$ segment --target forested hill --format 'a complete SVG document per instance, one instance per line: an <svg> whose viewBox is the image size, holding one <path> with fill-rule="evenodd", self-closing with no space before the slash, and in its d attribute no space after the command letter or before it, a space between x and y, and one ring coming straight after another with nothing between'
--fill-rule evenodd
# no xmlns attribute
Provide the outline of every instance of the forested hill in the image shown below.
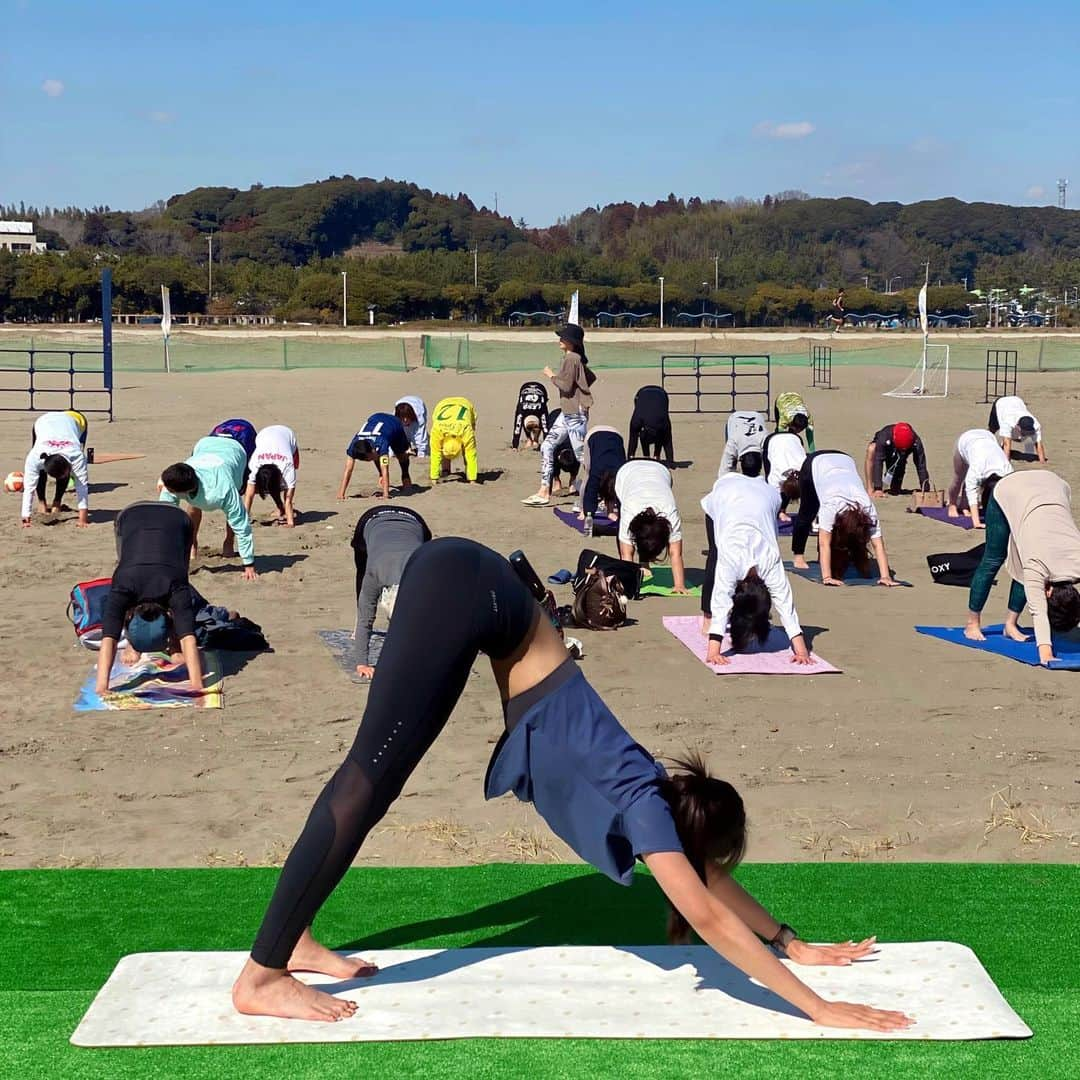
<svg viewBox="0 0 1080 1080"><path fill-rule="evenodd" d="M923 264L929 261L931 281L953 291L937 298L943 310L967 311L968 289L1036 287L1058 293L1080 281L1080 213L1051 207L1018 207L945 199L909 204L811 198L798 191L733 201L669 198L650 204L617 203L584 210L548 228L535 228L475 204L466 194L444 195L407 182L345 176L294 187L197 188L145 209L0 207L0 216L35 220L39 239L68 253L61 266L40 255L31 264L0 256L0 318L74 317L94 308L86 284L103 256L115 259L119 301L129 310L152 310L160 283L170 284L178 310L269 311L285 318L333 318L341 269L349 272L350 297L378 306L380 318L449 317L504 318L508 311L557 306L573 284L590 310L655 309L658 276L665 276L668 302L687 308L707 300L711 308L739 312L750 322L813 318L830 290L847 285L851 310L894 311L880 296L912 291L923 279ZM215 261L213 298L205 294L210 236Z"/></svg>

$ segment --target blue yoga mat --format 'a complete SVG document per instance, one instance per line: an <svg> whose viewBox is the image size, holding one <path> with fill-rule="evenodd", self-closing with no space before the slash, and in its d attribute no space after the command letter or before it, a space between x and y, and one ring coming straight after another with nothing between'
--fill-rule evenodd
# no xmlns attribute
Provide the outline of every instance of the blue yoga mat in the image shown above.
<svg viewBox="0 0 1080 1080"><path fill-rule="evenodd" d="M924 626L916 626L915 630L920 633L969 648L991 653L1034 666L1039 666L1037 645L1033 639L1027 642L1016 642L1002 636L1003 624L982 628L987 640L983 642L972 641L964 636L963 628ZM1049 665L1049 669L1066 670L1080 670L1080 638L1056 637L1054 641L1054 651L1057 661Z"/></svg>
<svg viewBox="0 0 1080 1080"><path fill-rule="evenodd" d="M796 569L791 561L784 561L784 567L786 572L817 584L821 583L820 564L811 562L809 570ZM853 566L849 566L843 579L846 586L856 586L860 585L879 586L879 576L876 571L875 563L873 576L864 579ZM913 587L910 582L896 578L894 573L893 577L898 585L905 587Z"/></svg>

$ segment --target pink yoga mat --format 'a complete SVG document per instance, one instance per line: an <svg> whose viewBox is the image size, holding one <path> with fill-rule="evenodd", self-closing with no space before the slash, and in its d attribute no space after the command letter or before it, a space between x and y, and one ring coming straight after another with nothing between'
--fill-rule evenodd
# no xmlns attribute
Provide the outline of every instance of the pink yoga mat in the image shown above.
<svg viewBox="0 0 1080 1080"><path fill-rule="evenodd" d="M705 665L719 675L753 674L772 675L809 675L831 673L841 673L839 669L828 663L812 652L813 663L809 665L793 664L789 638L782 629L774 627L764 645L753 644L753 651L736 654L729 653L729 642L725 639L722 649L732 662L726 665ZM707 651L708 638L701 632L701 615L687 616L664 616L663 626L704 664Z"/></svg>

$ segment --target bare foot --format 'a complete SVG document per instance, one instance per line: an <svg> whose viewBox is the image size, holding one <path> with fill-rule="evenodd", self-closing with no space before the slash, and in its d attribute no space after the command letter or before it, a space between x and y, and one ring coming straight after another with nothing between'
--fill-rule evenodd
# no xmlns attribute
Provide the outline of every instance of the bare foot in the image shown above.
<svg viewBox="0 0 1080 1080"><path fill-rule="evenodd" d="M361 959L343 957L316 941L308 929L301 938L294 950L287 966L290 972L302 971L319 973L342 979L363 978L372 977L378 973L378 967Z"/></svg>
<svg viewBox="0 0 1080 1080"><path fill-rule="evenodd" d="M975 641L985 641L986 639L984 634L979 626L967 626L964 630L964 635L967 639Z"/></svg>
<svg viewBox="0 0 1080 1080"><path fill-rule="evenodd" d="M355 1013L357 1007L355 1002L340 999L302 983L286 971L262 967L249 958L232 991L233 1004L239 1013L250 1015L260 1015L326 1022L334 1022L349 1018Z"/></svg>
<svg viewBox="0 0 1080 1080"><path fill-rule="evenodd" d="M1018 627L1006 626L1003 631L1003 636L1018 642L1026 642L1030 640L1029 636L1021 631Z"/></svg>

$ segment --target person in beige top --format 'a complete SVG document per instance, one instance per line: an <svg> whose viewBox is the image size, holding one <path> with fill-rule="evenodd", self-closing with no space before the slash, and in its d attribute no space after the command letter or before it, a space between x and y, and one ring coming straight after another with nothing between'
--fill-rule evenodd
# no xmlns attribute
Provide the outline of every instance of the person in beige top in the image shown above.
<svg viewBox="0 0 1080 1080"><path fill-rule="evenodd" d="M974 640L985 640L979 622L995 576L1004 563L1013 581L1008 600L1009 613L1003 633L1014 640L1027 640L1017 623L1026 601L1031 613L1040 662L1045 665L1056 659L1053 654L1052 631L1067 632L1080 624L1080 531L1070 510L1071 490L1062 478L1047 470L1014 472L998 481L985 507L986 542L983 556L972 580L969 596L969 613L964 635Z"/></svg>
<svg viewBox="0 0 1080 1080"><path fill-rule="evenodd" d="M578 462L582 461L587 426L588 412L593 402L590 388L596 377L589 369L584 347L584 330L571 322L558 331L559 343L563 353L563 360L558 373L545 366L544 375L552 381L558 390L561 413L551 426L541 446L541 483L539 492L521 501L528 506L549 506L555 454L559 445L568 438Z"/></svg>

